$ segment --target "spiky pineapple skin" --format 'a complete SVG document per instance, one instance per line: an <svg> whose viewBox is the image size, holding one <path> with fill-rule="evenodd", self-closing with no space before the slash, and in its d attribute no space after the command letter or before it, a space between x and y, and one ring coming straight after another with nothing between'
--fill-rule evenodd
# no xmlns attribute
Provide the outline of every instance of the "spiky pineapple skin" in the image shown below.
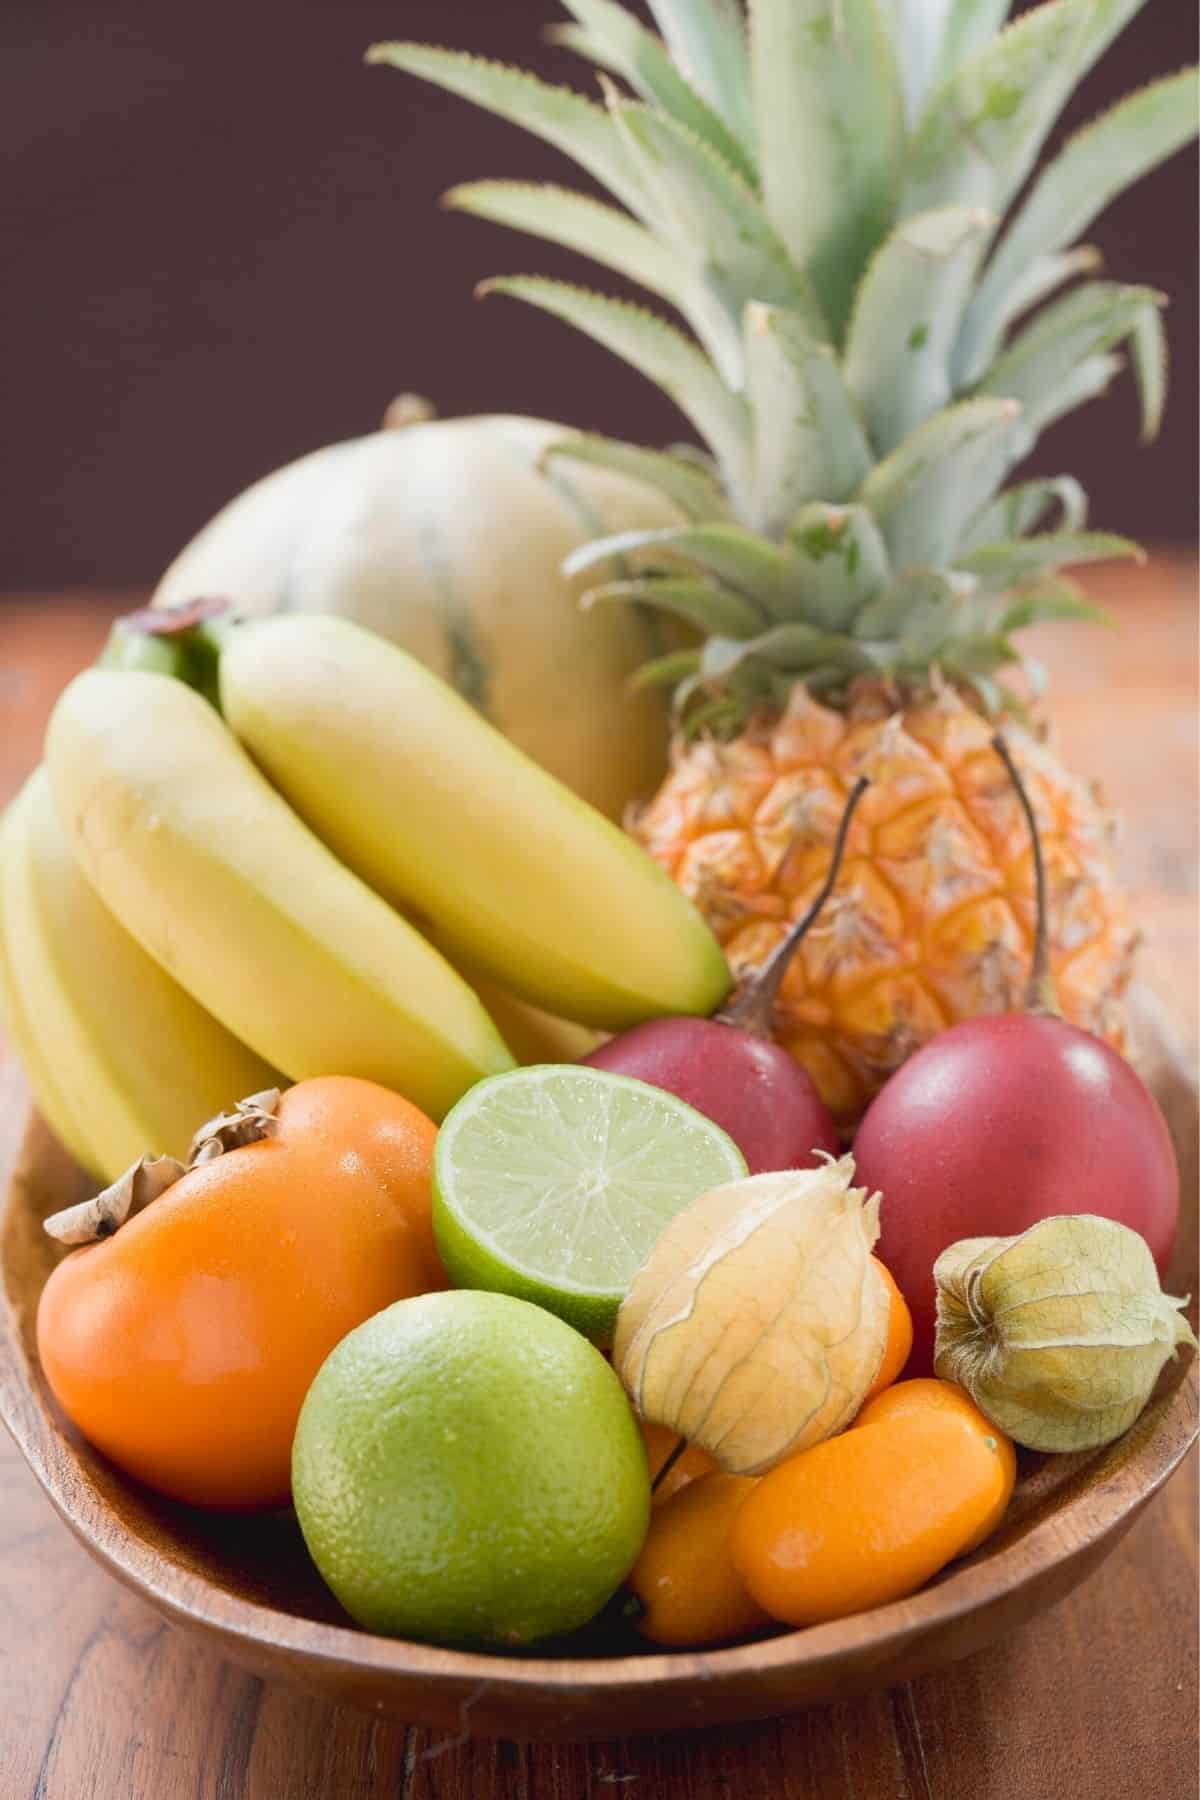
<svg viewBox="0 0 1200 1800"><path fill-rule="evenodd" d="M1036 920L1030 836L985 718L948 686L905 704L873 682L855 687L844 711L832 711L798 686L781 714L760 716L737 739L676 745L670 774L631 825L635 835L705 913L739 978L752 974L806 908L828 870L832 843L850 787L864 773L872 782L856 813L838 886L787 972L775 1017L775 1036L806 1068L842 1126L849 1129L892 1071L936 1032L964 1018L1020 1006L1030 968ZM1122 1003L1137 936L1113 876L1110 821L1097 796L1030 733L1014 727L1006 733L1031 793L1047 866L1051 964L1064 1016L1122 1047Z"/></svg>

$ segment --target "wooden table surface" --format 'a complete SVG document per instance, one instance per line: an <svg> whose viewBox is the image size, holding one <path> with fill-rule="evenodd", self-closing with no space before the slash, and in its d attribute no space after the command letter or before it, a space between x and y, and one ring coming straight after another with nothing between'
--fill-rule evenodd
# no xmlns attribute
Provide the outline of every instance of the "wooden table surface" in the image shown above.
<svg viewBox="0 0 1200 1800"><path fill-rule="evenodd" d="M1006 1642L945 1673L835 1708L748 1727L580 1748L460 1742L340 1709L247 1675L165 1623L96 1568L55 1517L7 1437L0 1441L0 1800L501 1800L1011 1800L1191 1800L1196 1792L1196 1457L1176 1476L1089 1585ZM1196 577L1193 563L1161 558L1143 571L1097 574L1091 584L1120 614L1120 635L1078 628L1043 631L1040 649L1053 668L1058 740L1075 766L1097 775L1126 820L1120 855L1148 937L1143 970L1168 1000L1193 1059L1197 1046L1196 843ZM94 656L121 596L68 594L0 598L0 805L38 757L45 717L62 682ZM0 1136L15 1129L15 1072L0 1043Z"/></svg>

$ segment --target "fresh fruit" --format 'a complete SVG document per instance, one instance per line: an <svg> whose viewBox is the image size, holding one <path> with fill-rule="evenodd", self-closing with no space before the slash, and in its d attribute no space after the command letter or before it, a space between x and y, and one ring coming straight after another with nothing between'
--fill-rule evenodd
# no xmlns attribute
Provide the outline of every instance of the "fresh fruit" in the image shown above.
<svg viewBox="0 0 1200 1800"><path fill-rule="evenodd" d="M439 1133L434 1177L434 1222L439 1252L455 1284L516 1295L546 1307L598 1341L607 1341L631 1280L665 1224L700 1194L746 1172L741 1154L724 1132L678 1099L635 1080L579 1066L547 1065L519 1070L478 1084L451 1112Z"/></svg>
<svg viewBox="0 0 1200 1800"><path fill-rule="evenodd" d="M907 1365L913 1347L913 1326L911 1313L903 1295L887 1267L875 1256L872 1261L884 1283L889 1297L887 1332L882 1359L877 1372L866 1393L864 1407L896 1381ZM861 1411L856 1417L862 1418Z"/></svg>
<svg viewBox="0 0 1200 1800"><path fill-rule="evenodd" d="M347 1331L392 1301L445 1285L430 1227L430 1173L435 1133L432 1123L407 1101L369 1082L330 1076L300 1083L279 1097L274 1134L200 1162L113 1234L72 1253L54 1269L42 1292L37 1319L38 1358L60 1406L87 1438L129 1474L176 1499L204 1507L239 1509L283 1505L288 1499L291 1445L301 1404L318 1367Z"/></svg>
<svg viewBox="0 0 1200 1800"><path fill-rule="evenodd" d="M933 1263L948 1246L961 1238L1017 1234L1051 1214L1097 1213L1128 1225L1144 1237L1161 1270L1169 1256L1179 1217L1179 1176L1169 1132L1157 1104L1132 1067L1112 1047L1054 1014L1046 951L1047 887L1040 836L1027 792L1004 740L997 738L997 764L1005 766L1026 818L1034 862L1037 919L1026 1011L965 1021L930 1042L899 1071L871 1104L855 1138L855 1156L863 1178L887 1195L879 1252L910 1304L914 1328L913 1372L932 1368L936 1314Z"/></svg>
<svg viewBox="0 0 1200 1800"><path fill-rule="evenodd" d="M615 1029L663 1012L710 1012L729 988L729 970L707 925L662 872L626 835L520 753L444 683L404 652L344 619L280 616L232 630L221 656L220 701L229 725L270 780L334 853L385 898L412 915L441 947L531 1003L583 1023Z"/></svg>
<svg viewBox="0 0 1200 1800"><path fill-rule="evenodd" d="M279 1079L272 1068L226 1030L140 948L97 897L72 857L55 811L45 768L38 769L13 802L0 831L0 907L11 1024L39 1108L83 1168L110 1181L148 1148L182 1157L196 1123L242 1094L270 1086Z"/></svg>
<svg viewBox="0 0 1200 1800"><path fill-rule="evenodd" d="M583 253L643 286L681 315L691 334L628 304L535 276L489 283L595 338L666 391L704 440L708 453L658 454L588 436L554 447L552 466L611 466L656 482L688 515L680 528L623 532L571 554L569 573L598 569L592 601L654 606L704 631L703 646L657 660L644 678L676 685L681 734L671 775L635 824L636 834L711 920L737 973L762 964L823 876L850 780L862 769L874 777L833 906L784 983L775 1031L846 1125L905 1057L947 1024L1013 1004L1032 933L1032 874L978 714L1010 702L996 674L1020 659L1011 634L1041 617L1089 615L1061 566L1131 553L1123 539L1085 531L1086 497L1070 476L1003 486L1049 424L1107 388L1128 345L1140 386L1144 433L1157 430L1164 394L1160 295L1147 287L1091 278L1030 314L1060 284L1096 267L1095 252L1072 243L1110 199L1196 134L1195 73L1187 69L1132 95L1057 152L1020 198L1062 107L1140 1L1049 0L997 33L1006 6L936 8L918 31L906 6L755 0L748 32L738 10L696 0L652 4L662 44L622 7L570 0L569 46L629 84L637 99L608 82L606 108L486 60L410 43L377 45L371 57L436 83L551 141L609 189L625 210L555 187L487 181L454 190L449 203ZM1056 890L1053 961L1068 1017L1121 1042L1120 1006L1135 935L1109 868L1106 819L1085 785L1023 734L1018 741L1035 771ZM615 553L628 559L623 580L609 575Z"/></svg>
<svg viewBox="0 0 1200 1800"><path fill-rule="evenodd" d="M729 1473L756 1474L845 1427L859 1410L880 1369L892 1334L890 1287L870 1252L879 1230L879 1196L855 1185L852 1157L816 1169L750 1176L704 1192L665 1225L633 1278L618 1313L612 1360L640 1416L668 1427L689 1444L701 1446Z"/></svg>
<svg viewBox="0 0 1200 1800"><path fill-rule="evenodd" d="M656 1508L697 1478L715 1471L718 1465L699 1446L681 1445L677 1434L666 1427L639 1418L638 1422L646 1452L652 1492L652 1504Z"/></svg>
<svg viewBox="0 0 1200 1800"><path fill-rule="evenodd" d="M196 1000L267 1061L295 1079L337 1071L394 1086L438 1118L479 1078L511 1065L511 1057L475 995L424 939L334 858L275 793L208 704L181 682L162 675L91 670L77 677L58 700L47 735L47 759L54 801L72 852L103 902L134 937Z"/></svg>
<svg viewBox="0 0 1200 1800"><path fill-rule="evenodd" d="M476 970L459 966L459 971L477 995L518 1063L523 1065L582 1060L602 1039L602 1035L592 1028L577 1024L533 1006L500 987Z"/></svg>
<svg viewBox="0 0 1200 1800"><path fill-rule="evenodd" d="M715 1472L693 1481L653 1511L647 1536L627 1583L642 1608L634 1621L639 1632L654 1643L675 1647L701 1646L741 1640L770 1625L770 1617L751 1597L731 1560L730 1541L734 1521L757 1482L752 1478Z"/></svg>
<svg viewBox="0 0 1200 1800"><path fill-rule="evenodd" d="M898 1382L872 1397L854 1422L852 1430L867 1425L891 1422L903 1426L903 1421L912 1420L918 1429L931 1410L941 1410L957 1415L974 1431L978 1430L981 1410L962 1387L947 1379L927 1377ZM966 1555L989 1537L1004 1517L1016 1478L1016 1453L1012 1441L1000 1431L993 1434L1001 1468L1001 1480L996 1489L994 1504L982 1517L976 1533L962 1545L961 1555Z"/></svg>
<svg viewBox="0 0 1200 1800"><path fill-rule="evenodd" d="M968 1239L942 1252L933 1268L938 1297L935 1365L940 1376L960 1383L985 1414L1018 1442L1036 1450L1073 1452L1094 1449L1112 1442L1133 1424L1149 1401L1162 1368L1182 1344L1196 1348L1196 1338L1181 1311L1188 1302L1163 1295L1150 1251L1139 1234L1108 1218L1078 1215L1043 1219L1018 1236Z"/></svg>
<svg viewBox="0 0 1200 1800"><path fill-rule="evenodd" d="M621 608L581 609L578 598L590 581L562 574L565 556L596 533L679 523L680 512L654 489L609 470L542 466L541 452L565 431L553 423L520 417L475 417L388 430L317 451L259 481L220 512L180 555L160 581L154 604L175 605L201 595L229 595L240 611L337 613L399 644L449 683L523 751L612 819L657 786L666 765L667 719L661 697L651 690L631 691L628 680L640 662L670 647L652 616Z"/></svg>
<svg viewBox="0 0 1200 1800"><path fill-rule="evenodd" d="M742 1150L750 1174L816 1166L821 1154L836 1155L840 1146L837 1129L809 1076L778 1046L767 1039L717 1020L670 1018L643 1023L602 1045L583 1059L591 1066L629 1076L676 1095L722 1127Z"/></svg>
<svg viewBox="0 0 1200 1800"><path fill-rule="evenodd" d="M838 1618L906 1597L980 1539L984 1527L999 1520L1011 1492L1014 1464L1011 1448L992 1424L963 1397L949 1405L925 1395L923 1405L903 1408L893 1399L912 1383L890 1389L871 1404L880 1411L875 1422L865 1422L785 1462L760 1481L739 1512L732 1534L732 1560L754 1600L773 1618L799 1627Z"/></svg>
<svg viewBox="0 0 1200 1800"><path fill-rule="evenodd" d="M770 957L713 1020L663 1019L648 1022L610 1040L585 1058L590 1065L624 1073L676 1094L725 1129L743 1152L750 1174L818 1166L822 1160L838 1155L838 1131L808 1074L779 1046L770 1041L776 1001L790 965L835 885L853 812L868 784L862 777L853 788L841 820L826 881Z"/></svg>
<svg viewBox="0 0 1200 1800"><path fill-rule="evenodd" d="M633 1564L649 1520L649 1488L642 1442L618 1381L601 1355L571 1328L538 1307L505 1295L458 1291L403 1301L354 1330L325 1361L304 1403L295 1439L292 1491L303 1534L321 1574L353 1618L372 1631L438 1641L512 1648L583 1625L601 1608Z"/></svg>

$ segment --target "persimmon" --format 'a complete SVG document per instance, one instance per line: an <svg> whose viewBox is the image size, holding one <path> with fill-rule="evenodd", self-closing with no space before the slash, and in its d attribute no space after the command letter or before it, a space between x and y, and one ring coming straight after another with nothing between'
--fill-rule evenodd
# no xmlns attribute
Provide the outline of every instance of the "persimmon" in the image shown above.
<svg viewBox="0 0 1200 1800"><path fill-rule="evenodd" d="M913 1339L912 1315L902 1293L887 1267L876 1257L871 1257L872 1262L887 1286L890 1298L887 1336L880 1366L864 1399L864 1407L895 1382L907 1363L912 1349Z"/></svg>
<svg viewBox="0 0 1200 1800"><path fill-rule="evenodd" d="M278 1100L272 1134L201 1161L111 1235L77 1250L56 1267L43 1290L36 1323L42 1368L62 1409L85 1436L125 1471L165 1494L194 1505L225 1509L264 1508L288 1502L292 1440L301 1403L322 1361L349 1330L394 1301L448 1285L432 1240L430 1187L435 1126L416 1106L373 1082L324 1076L291 1086Z"/></svg>
<svg viewBox="0 0 1200 1800"><path fill-rule="evenodd" d="M640 1633L658 1645L684 1647L735 1641L764 1628L772 1621L764 1609L754 1601L733 1563L730 1548L732 1529L742 1506L760 1483L754 1478L714 1471L694 1478L653 1511L647 1537L626 1583L642 1606L636 1624Z"/></svg>
<svg viewBox="0 0 1200 1800"><path fill-rule="evenodd" d="M933 1392L949 1383L901 1383L880 1395L852 1428L780 1464L759 1482L734 1521L731 1560L753 1599L775 1619L797 1626L831 1620L899 1599L917 1590L946 1564L973 1547L999 1522L1011 1492L1015 1467L1011 1445L962 1394Z"/></svg>

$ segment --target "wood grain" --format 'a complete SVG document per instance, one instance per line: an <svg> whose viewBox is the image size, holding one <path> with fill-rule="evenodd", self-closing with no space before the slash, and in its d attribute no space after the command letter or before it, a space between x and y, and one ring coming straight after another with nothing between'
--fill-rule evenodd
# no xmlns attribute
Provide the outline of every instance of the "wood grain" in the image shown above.
<svg viewBox="0 0 1200 1800"><path fill-rule="evenodd" d="M96 1571L54 1518L9 1446L0 1447L0 1788L6 1800L124 1799L293 1800L343 1796L560 1800L625 1794L667 1800L784 1800L821 1794L951 1800L961 1796L1106 1800L1141 1790L1171 1800L1195 1793L1195 1468L1171 1482L1092 1583L1014 1638L955 1669L871 1698L778 1722L631 1744L523 1747L454 1741L360 1716L242 1674L156 1617ZM1078 766L1100 767L1113 800L1131 814L1124 855L1142 913L1156 928L1182 1025L1195 1044L1194 858L1189 835L1194 815L1193 585L1186 569L1167 566L1142 573L1118 598L1129 617L1121 648L1083 633L1051 648L1062 703L1060 737ZM0 608L0 784L10 787L35 757L44 709L61 679L93 654L112 603L75 599L68 634L47 602ZM12 1087L0 1074L0 1132L13 1129ZM1114 730L1130 708L1137 730Z"/></svg>

